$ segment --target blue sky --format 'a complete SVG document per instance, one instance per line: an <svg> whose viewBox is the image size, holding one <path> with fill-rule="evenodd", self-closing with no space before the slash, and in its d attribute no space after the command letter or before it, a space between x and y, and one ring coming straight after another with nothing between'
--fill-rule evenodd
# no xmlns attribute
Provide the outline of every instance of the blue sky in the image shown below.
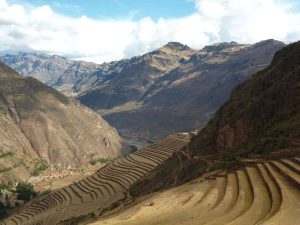
<svg viewBox="0 0 300 225"><path fill-rule="evenodd" d="M176 18L185 16L189 15L195 11L195 6L193 0L59 0L54 1L48 0L32 0L28 1L24 0L14 0L13 2L26 2L36 6L47 5L51 6L55 11L65 15L76 17L83 15L96 19L103 18L123 18L130 17L134 19L140 19L144 17L150 17L156 20L161 17L168 18Z"/></svg>
<svg viewBox="0 0 300 225"><path fill-rule="evenodd" d="M171 41L177 41L199 50L206 45L223 42L253 43L272 38L288 43L300 40L300 0L52 0L0 0L0 52L39 52L62 55L73 59L91 61L99 63L117 60L143 54L156 49Z"/></svg>

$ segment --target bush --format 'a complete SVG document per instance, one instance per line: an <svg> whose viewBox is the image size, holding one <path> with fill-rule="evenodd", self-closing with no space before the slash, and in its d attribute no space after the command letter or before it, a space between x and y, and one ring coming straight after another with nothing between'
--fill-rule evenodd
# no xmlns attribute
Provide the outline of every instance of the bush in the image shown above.
<svg viewBox="0 0 300 225"><path fill-rule="evenodd" d="M110 163L110 162L114 161L114 159L108 158L103 158L99 157L101 158L96 158L92 159L89 161L91 165L96 165L97 163L106 164Z"/></svg>
<svg viewBox="0 0 300 225"><path fill-rule="evenodd" d="M5 218L7 215L7 209L5 205L1 202L0 203L0 220Z"/></svg>
<svg viewBox="0 0 300 225"><path fill-rule="evenodd" d="M8 168L0 168L0 173L5 173L10 171L11 170L13 169L10 167L6 167Z"/></svg>
<svg viewBox="0 0 300 225"><path fill-rule="evenodd" d="M226 170L230 170L240 165L240 157L241 157L239 153L233 151L229 151L220 156L218 160L215 164L212 169Z"/></svg>
<svg viewBox="0 0 300 225"><path fill-rule="evenodd" d="M21 182L17 185L16 190L17 194L18 192L18 199L26 201L28 201L30 200L37 195L32 184L27 182Z"/></svg>
<svg viewBox="0 0 300 225"><path fill-rule="evenodd" d="M0 184L0 190L4 190L11 191L13 186L12 184L8 182L3 182L3 180Z"/></svg>
<svg viewBox="0 0 300 225"><path fill-rule="evenodd" d="M32 175L34 176L38 176L49 167L44 161L37 161L35 164L34 171L33 169Z"/></svg>
<svg viewBox="0 0 300 225"><path fill-rule="evenodd" d="M7 152L0 154L0 159L3 158L11 157L15 155L15 153L11 151L9 152Z"/></svg>
<svg viewBox="0 0 300 225"><path fill-rule="evenodd" d="M130 151L130 153L136 152L138 149L138 147L134 145L129 145Z"/></svg>

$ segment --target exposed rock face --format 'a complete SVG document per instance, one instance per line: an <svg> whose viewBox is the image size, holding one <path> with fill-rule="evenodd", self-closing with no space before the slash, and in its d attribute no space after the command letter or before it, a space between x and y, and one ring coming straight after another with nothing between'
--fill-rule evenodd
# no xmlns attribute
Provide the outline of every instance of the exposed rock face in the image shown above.
<svg viewBox="0 0 300 225"><path fill-rule="evenodd" d="M300 134L300 75L300 41L286 47L276 54L270 66L254 75L250 80L241 84L234 89L230 98L217 112L216 115L198 135L194 144L194 149L203 152L214 152L218 150L229 150L231 149L248 153L265 153L283 148L299 146Z"/></svg>
<svg viewBox="0 0 300 225"><path fill-rule="evenodd" d="M120 139L116 130L110 127L100 116L78 102L45 85L33 78L27 78L23 77L5 65L0 62L0 154L12 151L16 156L23 155L25 160L28 158L41 159L50 163L61 167L76 166L87 163L93 156L114 157L120 154Z"/></svg>
<svg viewBox="0 0 300 225"><path fill-rule="evenodd" d="M269 65L275 52L282 48L285 44L272 40L268 40L252 45L242 45L234 42L217 44L205 47L199 52L179 43L171 42L157 50L138 57L104 64L96 66L92 64L74 63L57 79L48 83L53 87L69 95L75 96L84 104L97 111L125 137L139 139L157 139L174 132L184 132L202 128L217 109L221 105L227 100L233 87L249 78L253 74Z"/></svg>

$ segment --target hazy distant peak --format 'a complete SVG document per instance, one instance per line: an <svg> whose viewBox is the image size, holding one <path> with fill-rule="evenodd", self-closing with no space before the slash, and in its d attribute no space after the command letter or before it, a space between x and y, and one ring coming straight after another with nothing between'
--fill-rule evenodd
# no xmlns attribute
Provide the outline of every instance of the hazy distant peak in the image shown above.
<svg viewBox="0 0 300 225"><path fill-rule="evenodd" d="M255 44L253 45L256 46L260 46L269 45L273 45L277 44L278 45L284 46L287 45L283 42L273 39L268 39L266 40L265 40L258 42Z"/></svg>
<svg viewBox="0 0 300 225"><path fill-rule="evenodd" d="M180 42L170 42L168 43L161 48L164 49L168 49L180 51L185 51L192 50L189 46L181 44Z"/></svg>
<svg viewBox="0 0 300 225"><path fill-rule="evenodd" d="M210 45L206 46L201 50L204 51L211 52L215 52L222 51L226 49L233 49L238 50L242 47L246 47L250 45L246 45L240 44L236 42L219 42L221 43L217 43Z"/></svg>

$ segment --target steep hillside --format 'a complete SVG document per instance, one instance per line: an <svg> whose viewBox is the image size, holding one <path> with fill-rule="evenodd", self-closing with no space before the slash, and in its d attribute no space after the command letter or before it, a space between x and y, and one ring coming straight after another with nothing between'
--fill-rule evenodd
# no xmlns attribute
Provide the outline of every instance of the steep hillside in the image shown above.
<svg viewBox="0 0 300 225"><path fill-rule="evenodd" d="M214 118L198 135L198 142L200 151L211 151L242 150L246 153L263 153L289 146L300 146L300 103L300 41L288 46L276 54L271 65L258 73L250 80L236 87L231 94L230 100L219 109Z"/></svg>
<svg viewBox="0 0 300 225"><path fill-rule="evenodd" d="M93 157L99 156L106 157L114 157L120 154L120 139L116 130L110 127L100 116L78 102L45 85L33 78L27 78L23 77L1 62L0 64L0 164L1 171L0 176L10 176L14 175L25 179L32 168L33 162L42 161L61 167L75 166L83 164Z"/></svg>
<svg viewBox="0 0 300 225"><path fill-rule="evenodd" d="M190 131L202 127L215 112L217 108L227 100L233 87L243 81L249 79L251 75L269 65L275 52L283 47L283 43L272 40L268 40L252 45L242 45L235 43L222 43L206 47L199 51L195 51L178 43L170 43L162 48L142 56L131 59L124 68L110 76L103 82L95 84L93 88L82 93L78 98L82 103L96 110L126 137L141 139L154 139L162 137L170 133L180 131Z"/></svg>

